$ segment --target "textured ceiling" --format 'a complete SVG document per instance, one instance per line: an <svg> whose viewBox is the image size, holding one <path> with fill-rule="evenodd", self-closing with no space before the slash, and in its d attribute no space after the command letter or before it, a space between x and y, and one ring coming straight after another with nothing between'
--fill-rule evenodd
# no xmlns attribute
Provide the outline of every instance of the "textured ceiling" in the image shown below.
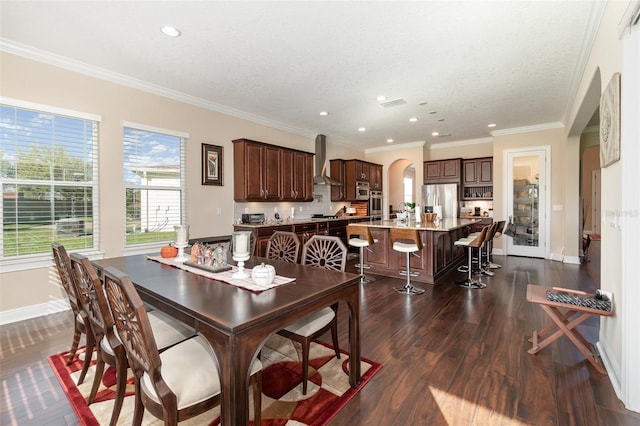
<svg viewBox="0 0 640 426"><path fill-rule="evenodd" d="M21 52L42 51L93 67L104 74L104 70L167 89L194 102L307 135L326 134L329 140L362 149L386 146L389 137L399 144L420 141L435 143L485 138L493 131L562 122L572 98L602 9L596 1L451 1L221 2L113 2L3 1L0 5L0 28L4 51ZM391 100L402 97L408 103L384 109L376 99L381 94ZM182 37L169 39L158 30L165 23L181 29ZM452 134L447 137L432 137L432 131ZM318 115L323 109L331 113L325 117ZM498 124L489 130L488 123Z"/></svg>

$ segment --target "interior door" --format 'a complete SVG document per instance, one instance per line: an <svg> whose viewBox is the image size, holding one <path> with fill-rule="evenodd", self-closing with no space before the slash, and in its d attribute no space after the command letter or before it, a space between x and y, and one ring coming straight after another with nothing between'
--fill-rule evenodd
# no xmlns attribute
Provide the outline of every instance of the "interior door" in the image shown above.
<svg viewBox="0 0 640 426"><path fill-rule="evenodd" d="M600 193L601 189L600 170L592 170L592 213L591 217L592 221L592 225L591 229L593 234L600 234L600 229L601 215L600 204L601 200Z"/></svg>
<svg viewBox="0 0 640 426"><path fill-rule="evenodd" d="M547 257L548 220L547 179L548 170L547 165L548 149L543 148L530 150L516 150L506 152L507 182L507 217L511 217L516 227L516 234L512 237L507 237L507 254L543 258Z"/></svg>

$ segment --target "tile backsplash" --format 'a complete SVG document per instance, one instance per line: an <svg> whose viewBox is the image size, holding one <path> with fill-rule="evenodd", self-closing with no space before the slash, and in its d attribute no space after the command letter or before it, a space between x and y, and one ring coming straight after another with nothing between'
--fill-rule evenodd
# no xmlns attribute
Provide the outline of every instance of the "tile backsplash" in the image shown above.
<svg viewBox="0 0 640 426"><path fill-rule="evenodd" d="M290 218L292 214L292 208L294 217L303 219L311 217L314 214L333 215L344 206L349 207L351 206L350 202L331 202L330 197L330 185L314 185L314 202L234 202L234 222L238 221L243 213L264 213L266 219L273 219L275 213L279 213L282 219Z"/></svg>

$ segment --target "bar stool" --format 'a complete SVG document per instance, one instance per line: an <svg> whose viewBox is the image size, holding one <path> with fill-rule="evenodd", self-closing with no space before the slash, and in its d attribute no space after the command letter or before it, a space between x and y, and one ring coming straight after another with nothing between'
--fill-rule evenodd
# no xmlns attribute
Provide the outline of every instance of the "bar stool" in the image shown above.
<svg viewBox="0 0 640 426"><path fill-rule="evenodd" d="M394 250L399 252L406 253L406 272L402 271L406 274L406 284L402 287L394 287L394 290L400 293L410 295L415 295L425 293L424 289L412 285L411 280L412 274L410 270L410 256L422 250L423 246L418 230L414 229L404 229L392 228L390 232L390 237L393 249Z"/></svg>
<svg viewBox="0 0 640 426"><path fill-rule="evenodd" d="M488 230L483 243L479 250L478 259L479 259L478 266L478 273L482 275L491 277L495 275L495 272L489 270L489 266L490 262L489 258L491 249L492 241L497 231L500 222L494 222Z"/></svg>
<svg viewBox="0 0 640 426"><path fill-rule="evenodd" d="M477 248L480 249L484 243L487 233L492 225L484 226L481 231L477 236L470 238L461 238L454 243L455 246L461 246L467 248L467 268L468 278L457 283L461 286L468 288L483 288L487 286L481 282L481 275L478 273L478 280L474 280L472 276L473 272L472 264L473 254L473 248ZM481 253L479 252L478 259L481 259Z"/></svg>
<svg viewBox="0 0 640 426"><path fill-rule="evenodd" d="M377 242L372 236L369 227L365 225L349 224L347 227L347 235L348 243L350 246L359 248L359 263L357 266L360 271L360 283L367 283L374 282L375 278L367 276L363 273L366 266L364 263L364 248L367 248L370 252L369 246Z"/></svg>
<svg viewBox="0 0 640 426"><path fill-rule="evenodd" d="M498 269L503 266L499 264L492 263L491 258L492 253L493 241L501 236L504 230L506 222L507 221L503 220L498 222L497 229L487 248L486 253L486 261L488 269Z"/></svg>

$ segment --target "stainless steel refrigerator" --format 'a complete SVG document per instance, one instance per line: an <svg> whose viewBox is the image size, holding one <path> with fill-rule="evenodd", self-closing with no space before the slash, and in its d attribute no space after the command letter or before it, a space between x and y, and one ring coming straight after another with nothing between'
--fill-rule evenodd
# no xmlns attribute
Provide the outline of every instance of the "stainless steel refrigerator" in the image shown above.
<svg viewBox="0 0 640 426"><path fill-rule="evenodd" d="M433 209L432 212L437 212L435 206L441 206L442 212L442 218L457 218L458 216L459 203L458 194L458 185L454 183L448 184L435 184L423 185L422 190L423 211L430 207Z"/></svg>

